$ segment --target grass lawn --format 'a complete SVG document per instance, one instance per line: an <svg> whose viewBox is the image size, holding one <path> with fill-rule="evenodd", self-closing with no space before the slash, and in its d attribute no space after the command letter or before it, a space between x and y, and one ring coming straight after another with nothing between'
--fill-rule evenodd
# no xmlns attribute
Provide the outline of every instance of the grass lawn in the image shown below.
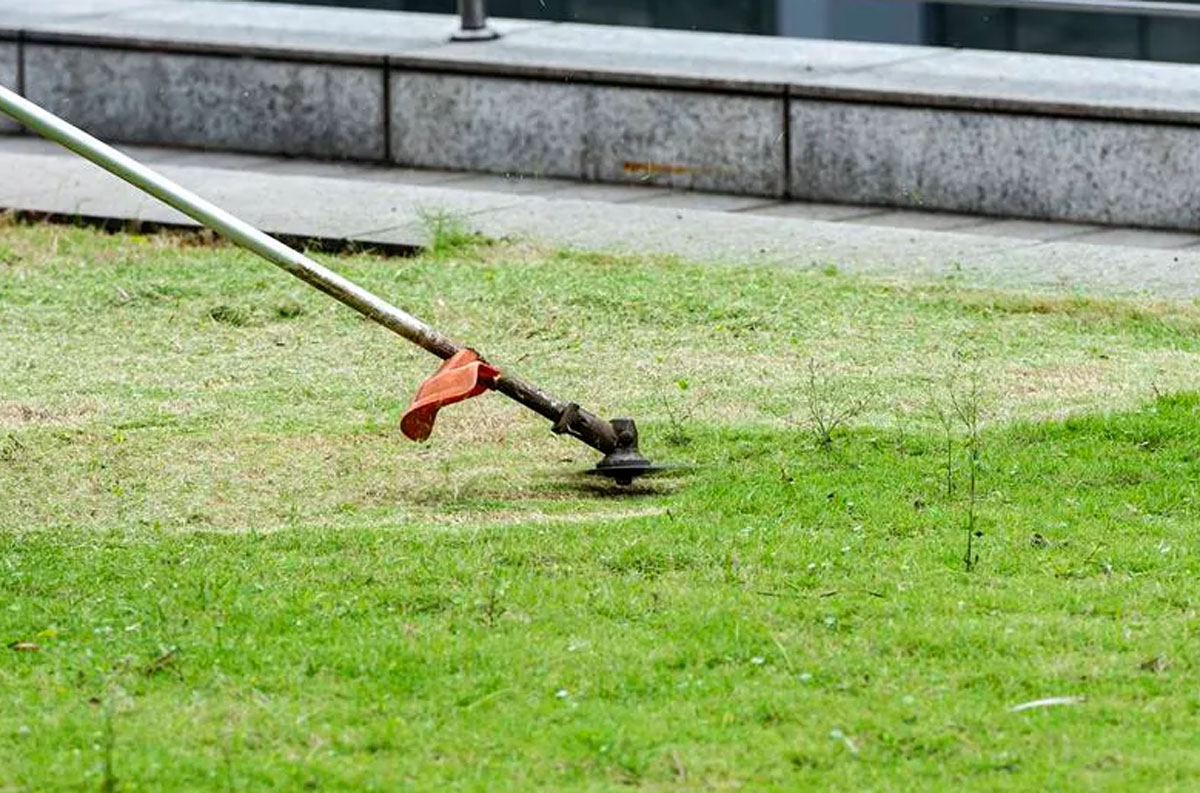
<svg viewBox="0 0 1200 793"><path fill-rule="evenodd" d="M597 457L494 393L446 410L429 445L402 440L397 418L434 359L245 253L183 236L125 234L0 222L0 791L93 790L876 790L1195 790L1200 784L1198 522L1200 306L972 290L960 284L887 284L842 277L831 262L801 271L583 255L517 243L471 246L450 238L424 258L325 257L335 268L556 394L604 414L637 416L648 454L698 468L624 491L574 475ZM846 416L825 443L813 429L813 416ZM1067 703L1013 709L1052 696Z"/></svg>

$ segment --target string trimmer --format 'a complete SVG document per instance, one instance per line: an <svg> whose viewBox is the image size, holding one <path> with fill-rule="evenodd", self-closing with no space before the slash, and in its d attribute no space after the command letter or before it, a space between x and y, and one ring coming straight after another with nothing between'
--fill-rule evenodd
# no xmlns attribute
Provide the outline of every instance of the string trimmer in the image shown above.
<svg viewBox="0 0 1200 793"><path fill-rule="evenodd" d="M564 401L493 366L473 350L451 340L427 324L141 164L12 91L0 86L0 110L39 134L58 143L231 240L445 361L421 386L414 401L400 422L403 433L414 441L428 438L439 408L493 389L553 422L552 432L574 437L605 455L590 473L607 477L622 485L659 469L639 453L637 427L632 419L622 418L607 421L571 402Z"/></svg>

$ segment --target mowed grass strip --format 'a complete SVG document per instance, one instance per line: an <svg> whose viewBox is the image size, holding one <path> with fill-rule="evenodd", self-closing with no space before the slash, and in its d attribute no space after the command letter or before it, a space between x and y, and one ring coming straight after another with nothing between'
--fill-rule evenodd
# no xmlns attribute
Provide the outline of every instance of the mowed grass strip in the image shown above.
<svg viewBox="0 0 1200 793"><path fill-rule="evenodd" d="M449 409L430 447L399 441L394 421L431 359L229 247L191 247L181 238L110 236L83 229L10 225L0 236L0 778L12 790L81 789L575 790L640 789L1194 789L1200 765L1194 734L1199 400L1186 390L1198 340L1196 307L876 285L828 275L599 258L496 246L414 260L344 257L334 265L565 396L639 417L650 452L703 466L632 492L616 492L567 475L595 459L493 395ZM973 376L983 380L976 499L968 497L969 447L961 421L935 421ZM839 402L863 389L873 396L824 447L808 428L813 398ZM972 569L963 563L969 510L976 516ZM1052 696L1068 703L1011 712L1014 706ZM823 387L806 386L811 358Z"/></svg>
<svg viewBox="0 0 1200 793"><path fill-rule="evenodd" d="M397 433L398 418L420 381L437 366L433 357L241 250L177 235L109 235L89 229L10 223L0 231L0 440L6 464L0 467L0 525L20 527L131 525L231 530L411 522L484 506L508 515L587 511L564 474L593 465L597 457L577 442L549 435L547 423L494 393L444 411L431 445L410 444ZM663 460L706 462L700 449L680 446L693 426L711 425L803 430L811 410L810 366L817 372L817 392L846 399L869 396L848 425L938 429L930 414L952 384L977 375L985 385L986 420L998 422L1139 406L1158 393L1194 388L1200 356L1200 307L1190 303L1143 302L970 290L953 285L883 285L821 273L550 252L517 244L479 245L458 241L423 259L341 256L329 262L339 270L555 394L603 414L637 417L647 451Z"/></svg>

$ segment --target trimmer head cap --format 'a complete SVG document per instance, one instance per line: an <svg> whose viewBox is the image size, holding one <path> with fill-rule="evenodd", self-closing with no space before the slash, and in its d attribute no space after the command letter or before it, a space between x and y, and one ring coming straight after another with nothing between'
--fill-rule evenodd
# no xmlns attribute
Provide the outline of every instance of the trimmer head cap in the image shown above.
<svg viewBox="0 0 1200 793"><path fill-rule="evenodd" d="M616 435L617 446L599 462L596 467L586 472L587 474L607 477L613 480L619 485L628 486L638 477L667 469L667 466L656 465L640 454L638 450L638 438L636 424L631 418L612 419L611 424Z"/></svg>

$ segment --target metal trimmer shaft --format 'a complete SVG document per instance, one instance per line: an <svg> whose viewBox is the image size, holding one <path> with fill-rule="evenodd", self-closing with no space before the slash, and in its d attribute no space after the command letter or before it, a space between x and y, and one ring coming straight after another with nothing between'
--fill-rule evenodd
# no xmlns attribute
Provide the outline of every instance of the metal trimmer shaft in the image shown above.
<svg viewBox="0 0 1200 793"><path fill-rule="evenodd" d="M231 240L444 360L464 348L427 324L259 230L8 89L0 85L0 110L39 134L58 143ZM612 424L571 403L560 400L530 384L503 373L494 381L494 389L555 423L554 432L570 435L607 455L619 445Z"/></svg>

